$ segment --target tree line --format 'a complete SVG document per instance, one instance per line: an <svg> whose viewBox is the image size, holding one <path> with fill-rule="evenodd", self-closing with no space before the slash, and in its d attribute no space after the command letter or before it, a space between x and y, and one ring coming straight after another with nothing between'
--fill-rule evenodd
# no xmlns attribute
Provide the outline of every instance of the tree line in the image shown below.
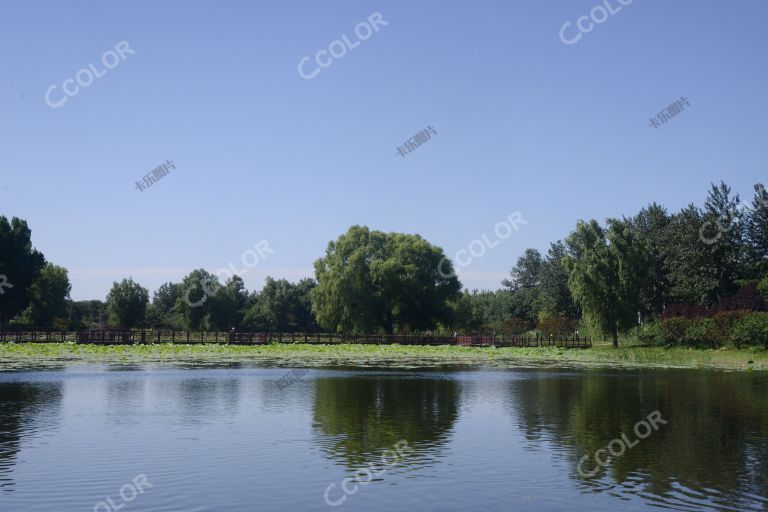
<svg viewBox="0 0 768 512"><path fill-rule="evenodd" d="M31 244L31 231L23 219L0 217L0 273L12 287L0 288L0 324L71 329L106 327L205 330L376 332L388 333L478 331L518 334L534 330L555 334L582 332L611 338L616 345L619 338L671 316L710 316L724 310L758 311L765 308L764 295L768 294L768 193L762 184L754 185L754 196L745 202L723 182L711 186L702 208L692 204L675 213L654 202L630 217L580 221L569 235L551 244L546 254L528 248L515 263L498 291L464 290L443 250L417 235L383 232L356 225L328 245L324 255L315 262L315 277L294 282L268 277L261 291L246 291L242 278L236 275L223 282L203 268L192 271L179 282L167 282L152 293L129 277L114 283L105 300L71 301L67 270L48 261Z"/></svg>

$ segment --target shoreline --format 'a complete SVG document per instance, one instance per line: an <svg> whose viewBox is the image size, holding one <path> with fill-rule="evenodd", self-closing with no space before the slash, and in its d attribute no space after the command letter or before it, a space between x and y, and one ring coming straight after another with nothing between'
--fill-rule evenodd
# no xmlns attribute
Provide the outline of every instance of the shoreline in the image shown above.
<svg viewBox="0 0 768 512"><path fill-rule="evenodd" d="M276 344L253 346L240 346L205 344L168 344L92 346L69 343L46 343L26 344L0 343L0 372L56 368L71 364L159 365L206 366L242 364L275 367L336 367L432 369L454 367L498 369L532 368L668 368L713 369L737 371L768 371L768 350L702 349L629 346L616 348L603 345L580 349L542 348L512 348L387 345L328 345Z"/></svg>

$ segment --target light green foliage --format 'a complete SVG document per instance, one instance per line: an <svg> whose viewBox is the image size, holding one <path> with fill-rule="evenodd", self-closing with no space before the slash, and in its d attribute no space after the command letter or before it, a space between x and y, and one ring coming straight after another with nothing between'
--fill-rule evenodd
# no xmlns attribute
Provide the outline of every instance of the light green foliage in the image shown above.
<svg viewBox="0 0 768 512"><path fill-rule="evenodd" d="M397 326L401 332L433 328L438 322L449 323L451 310L448 303L459 295L460 283L453 273L452 264L446 259L442 250L430 244L418 235L372 231L362 226L353 226L335 241L329 243L325 256L315 262L315 269L318 286L312 290L312 307L320 326L328 330L366 332L381 330L391 334Z"/></svg>
<svg viewBox="0 0 768 512"><path fill-rule="evenodd" d="M569 254L563 260L570 273L569 287L573 296L590 322L601 331L611 335L614 345L618 347L618 333L635 325L641 301L641 293L651 265L650 251L647 245L633 233L626 221L609 219L607 232L594 220L587 222L579 221L576 229L566 240Z"/></svg>

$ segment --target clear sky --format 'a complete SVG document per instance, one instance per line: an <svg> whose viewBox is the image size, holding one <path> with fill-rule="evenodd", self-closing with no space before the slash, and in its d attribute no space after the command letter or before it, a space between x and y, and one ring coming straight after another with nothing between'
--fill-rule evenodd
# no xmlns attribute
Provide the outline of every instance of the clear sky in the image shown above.
<svg viewBox="0 0 768 512"><path fill-rule="evenodd" d="M653 200L675 210L691 202L702 203L710 182L724 179L744 197L756 181L768 182L768 0L722 1L606 0L613 13L574 44L565 44L558 33L567 21L566 40L578 36L577 19L600 4L597 0L375 1L69 1L1 0L0 11L0 214L28 220L35 244L50 261L69 268L73 299L104 298L113 281L131 276L152 290L197 268L243 267L242 253L264 239L274 251L244 276L248 289L260 288L266 275L296 279L313 274L312 265L328 244L353 224L421 235L451 256L485 233L492 242L494 225L517 210L529 224L459 271L465 287L496 289L525 247L547 250L549 243L567 235L578 219L628 216ZM63 100L62 84L92 63L100 76L57 109L46 104L45 93L54 84L50 102ZM345 35L355 48L319 69L314 55ZM396 148L428 125L437 131L431 139L403 158ZM134 184L167 159L177 168L143 192ZM377 11L387 23L365 41L355 37L355 26ZM690 105L656 130L649 119L683 96ZM101 56L124 40L133 52L107 70ZM298 65L304 56L306 73L321 71L309 81L299 76Z"/></svg>

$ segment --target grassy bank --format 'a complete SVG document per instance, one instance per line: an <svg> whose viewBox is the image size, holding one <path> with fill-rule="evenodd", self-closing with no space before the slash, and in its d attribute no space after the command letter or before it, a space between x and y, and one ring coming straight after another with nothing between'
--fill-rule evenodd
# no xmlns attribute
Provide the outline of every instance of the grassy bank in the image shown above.
<svg viewBox="0 0 768 512"><path fill-rule="evenodd" d="M189 345L95 346L57 343L53 344L0 344L0 370L60 367L69 363L122 364L128 365L167 364L186 366L228 365L334 367L429 368L451 366L500 368L531 367L654 367L713 368L735 370L768 370L768 351L724 349L713 350L649 347L624 347L616 349L605 345L598 345L590 349L526 348L474 348L447 346L434 347L387 345L323 345L319 346L278 344L261 346Z"/></svg>

